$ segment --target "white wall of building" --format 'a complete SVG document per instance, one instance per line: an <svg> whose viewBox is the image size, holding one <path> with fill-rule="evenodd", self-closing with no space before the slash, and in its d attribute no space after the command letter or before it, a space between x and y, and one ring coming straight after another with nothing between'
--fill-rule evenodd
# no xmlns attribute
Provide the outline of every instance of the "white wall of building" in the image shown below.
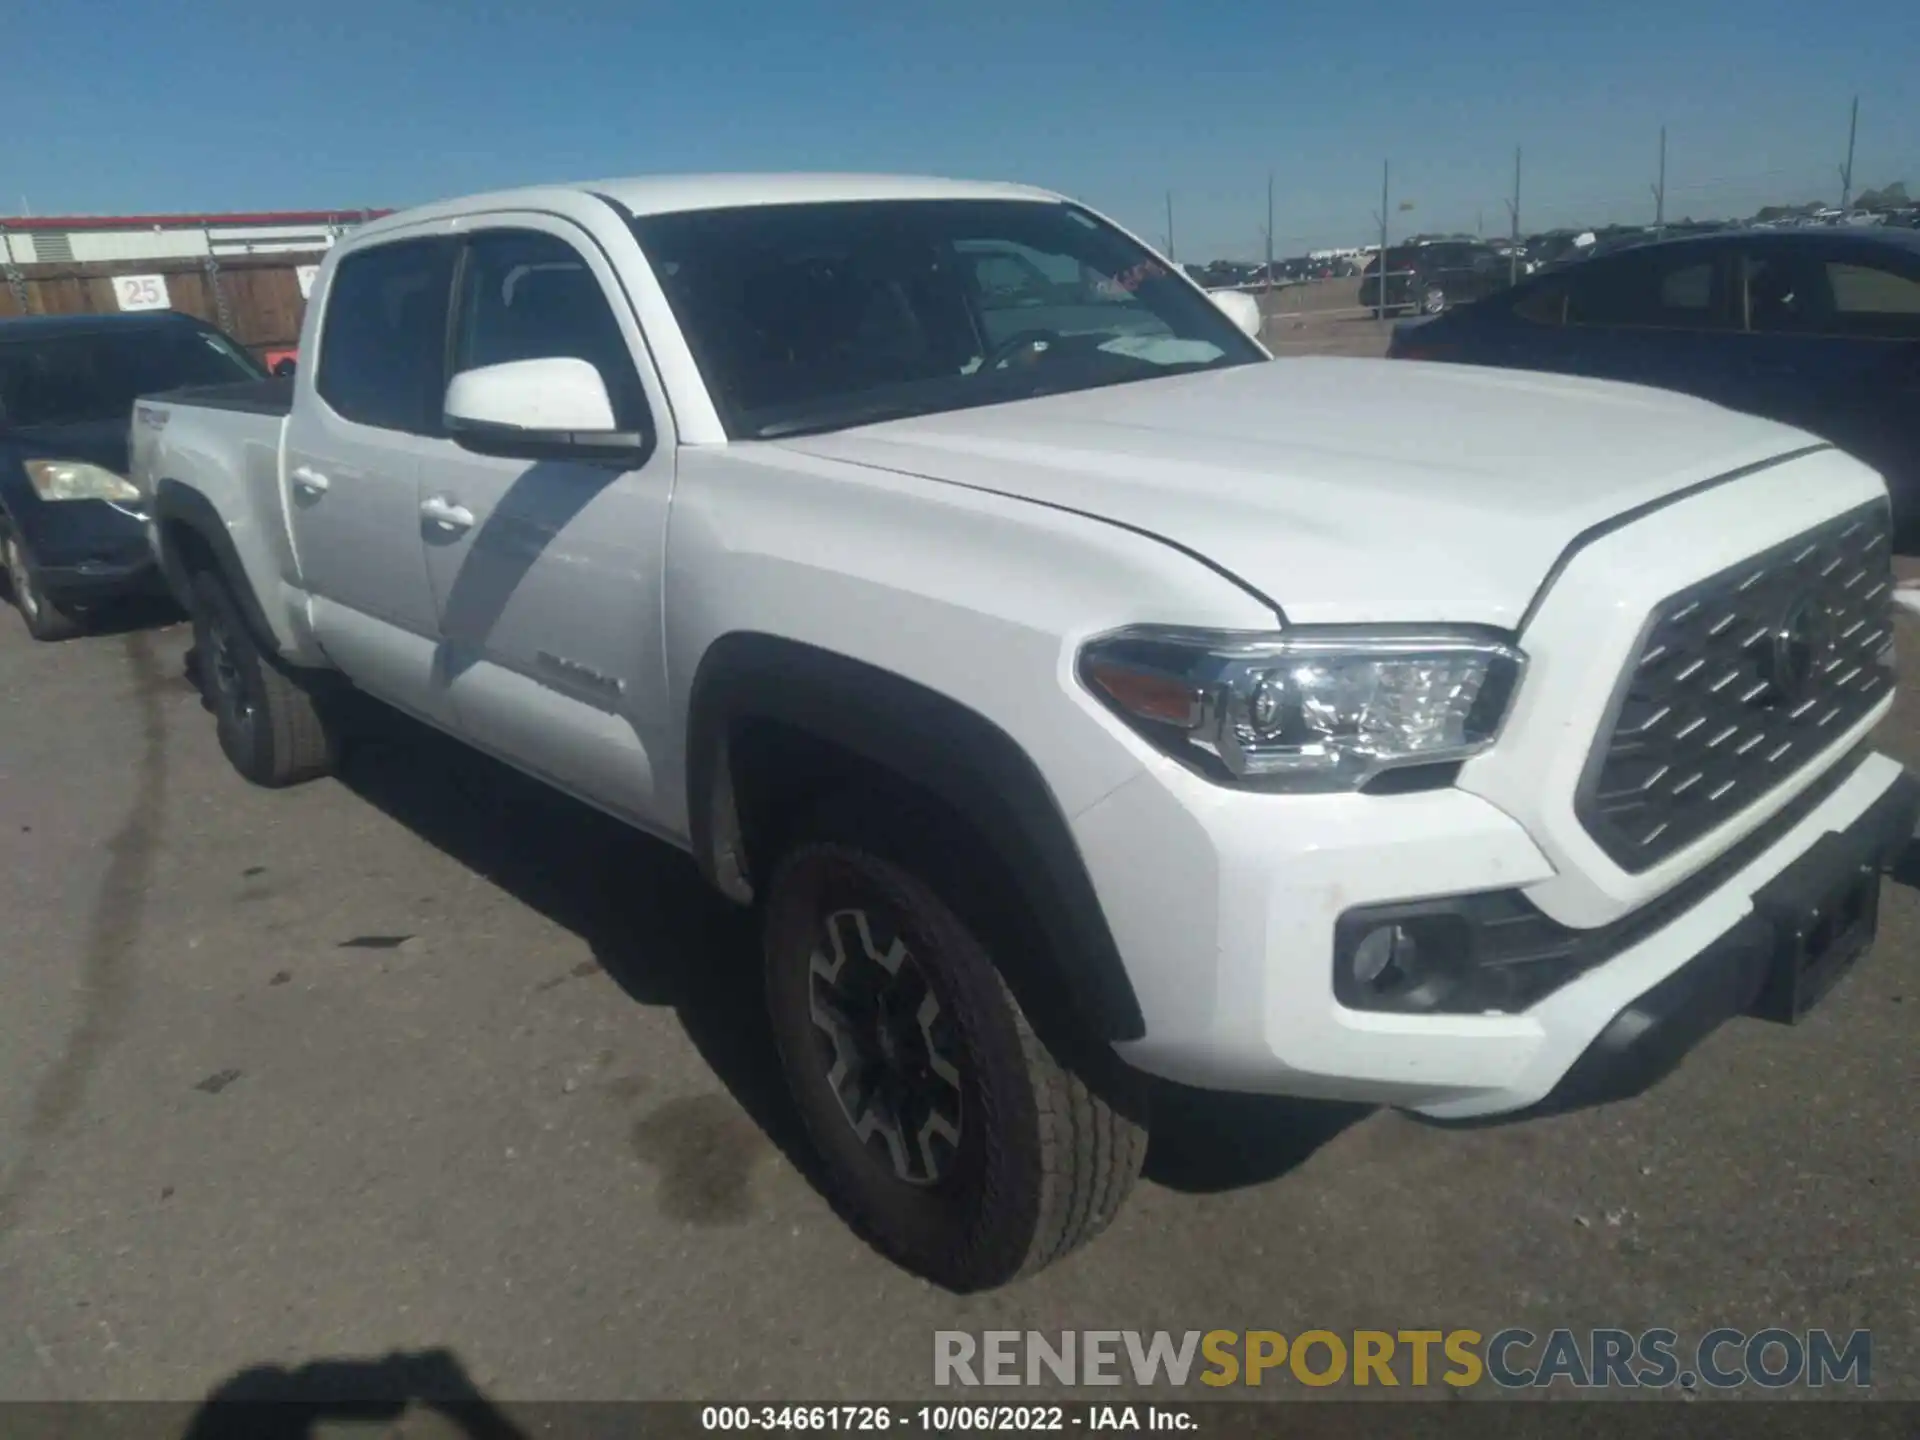
<svg viewBox="0 0 1920 1440"><path fill-rule="evenodd" d="M4 239L13 263L122 263L127 261L202 258L210 253L219 256L308 252L330 248L337 233L323 226L217 226L204 229L166 227L122 230L8 231ZM342 223L339 232L353 227Z"/></svg>

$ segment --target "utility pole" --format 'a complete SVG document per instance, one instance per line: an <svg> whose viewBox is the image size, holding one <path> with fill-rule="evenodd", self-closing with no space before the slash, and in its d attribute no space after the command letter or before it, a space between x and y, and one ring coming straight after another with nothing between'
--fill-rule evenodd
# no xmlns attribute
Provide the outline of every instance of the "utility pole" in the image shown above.
<svg viewBox="0 0 1920 1440"><path fill-rule="evenodd" d="M1377 317L1385 321L1388 314L1388 260L1387 251L1388 229L1390 160L1383 160L1382 196L1377 218L1380 235L1378 257Z"/></svg>
<svg viewBox="0 0 1920 1440"><path fill-rule="evenodd" d="M1175 250L1174 214L1172 193L1169 189L1166 194L1167 232L1167 244L1168 260L1177 261Z"/></svg>
<svg viewBox="0 0 1920 1440"><path fill-rule="evenodd" d="M1510 236L1512 247L1510 254L1510 285L1517 283L1519 272L1520 228L1521 162L1521 147L1515 149L1513 195L1507 203L1510 213Z"/></svg>
<svg viewBox="0 0 1920 1440"><path fill-rule="evenodd" d="M1271 293L1273 283L1274 211L1274 176L1270 169L1267 185L1267 212L1265 236L1265 270L1263 276L1265 292Z"/></svg>
<svg viewBox="0 0 1920 1440"><path fill-rule="evenodd" d="M1848 210L1851 199L1859 102L1857 95L1852 100L1846 161L1841 170L1842 190L1840 208L1843 214Z"/></svg>
<svg viewBox="0 0 1920 1440"><path fill-rule="evenodd" d="M1662 126L1660 132L1658 172L1658 183L1652 188L1656 206L1655 225L1656 236L1662 235L1664 228L1664 197L1666 185L1667 134L1666 127Z"/></svg>

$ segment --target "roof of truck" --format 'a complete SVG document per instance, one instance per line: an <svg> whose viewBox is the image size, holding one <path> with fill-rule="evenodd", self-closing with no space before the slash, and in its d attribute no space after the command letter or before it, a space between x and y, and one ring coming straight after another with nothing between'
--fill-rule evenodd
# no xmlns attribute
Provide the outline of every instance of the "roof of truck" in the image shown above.
<svg viewBox="0 0 1920 1440"><path fill-rule="evenodd" d="M426 219L455 216L476 210L535 206L561 192L600 196L636 215L667 213L746 206L869 200L979 199L1058 201L1063 197L1045 190L1017 184L914 176L824 173L714 173L706 174L641 176L538 186L456 198L406 209L366 226L356 234L371 234Z"/></svg>

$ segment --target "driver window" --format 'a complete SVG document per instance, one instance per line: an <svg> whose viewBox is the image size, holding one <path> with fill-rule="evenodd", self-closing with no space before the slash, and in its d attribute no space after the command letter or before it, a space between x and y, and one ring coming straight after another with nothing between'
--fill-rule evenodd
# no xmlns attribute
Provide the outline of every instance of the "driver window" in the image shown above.
<svg viewBox="0 0 1920 1440"><path fill-rule="evenodd" d="M625 337L596 277L572 246L544 232L503 230L477 234L469 243L461 276L453 371L519 360L560 357L581 359L593 365L606 385L620 429L645 429L645 398Z"/></svg>

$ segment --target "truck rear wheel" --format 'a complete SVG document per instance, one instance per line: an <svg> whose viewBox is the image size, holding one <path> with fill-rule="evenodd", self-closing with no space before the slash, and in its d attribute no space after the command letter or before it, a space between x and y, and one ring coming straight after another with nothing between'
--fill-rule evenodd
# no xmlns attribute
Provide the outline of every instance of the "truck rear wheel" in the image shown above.
<svg viewBox="0 0 1920 1440"><path fill-rule="evenodd" d="M234 767L249 781L267 787L282 787L324 775L333 768L336 742L314 696L259 646L224 581L212 570L201 570L191 581L192 617L201 692L216 719L220 746Z"/></svg>
<svg viewBox="0 0 1920 1440"><path fill-rule="evenodd" d="M821 1165L823 1184L837 1209L875 1247L905 1268L958 1292L987 1289L1040 1269L1102 1232L1127 1197L1145 1156L1146 1130L1117 1112L1051 1056L1001 977L984 943L924 878L860 843L823 836L792 848L774 871L767 899L764 936L769 1011L788 1084Z"/></svg>

